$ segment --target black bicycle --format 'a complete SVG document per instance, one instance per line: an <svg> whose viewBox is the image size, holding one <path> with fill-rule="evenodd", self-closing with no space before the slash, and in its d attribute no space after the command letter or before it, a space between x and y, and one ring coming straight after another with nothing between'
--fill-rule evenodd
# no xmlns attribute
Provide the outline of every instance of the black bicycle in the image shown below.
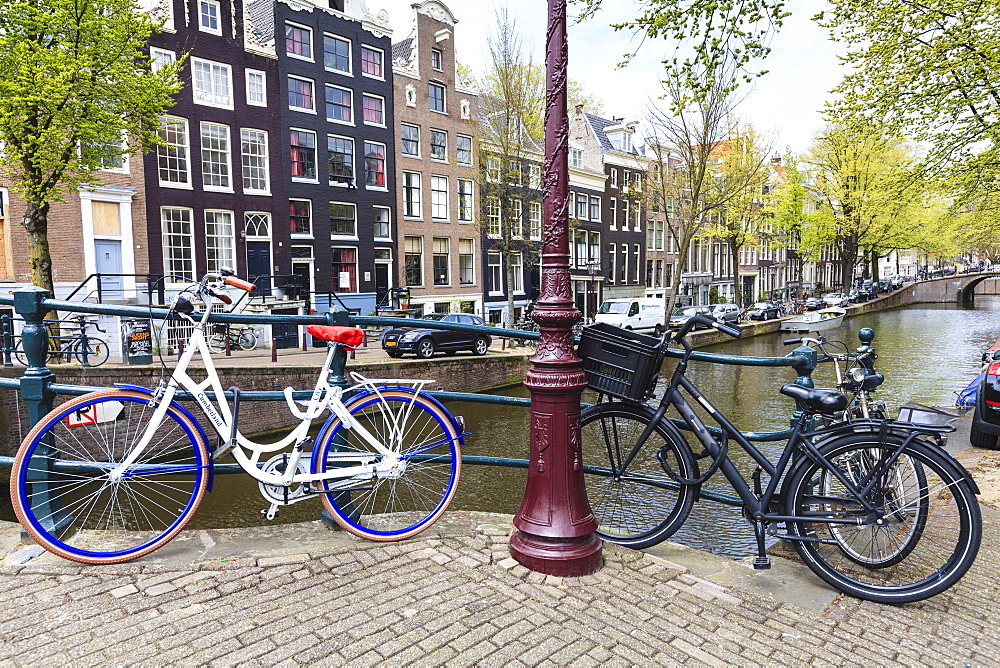
<svg viewBox="0 0 1000 668"><path fill-rule="evenodd" d="M637 548L652 546L671 536L687 518L704 482L720 470L743 503L743 513L755 530L757 549L754 568L768 568L767 538L789 541L806 564L829 585L858 598L885 603L905 603L929 598L955 584L971 567L981 542L982 524L975 483L965 469L941 448L942 433L955 429L950 425L928 426L890 420L856 419L813 431L806 430L812 416L844 413L849 398L837 390L810 389L792 384L781 387L781 393L796 400L802 409L778 461L773 463L752 445L685 375L693 349L684 337L695 324L709 325L737 338L741 329L695 315L672 336L685 350L656 409L643 403L651 396L670 333L659 339L596 324L585 329L579 350L589 385L599 393L599 402L585 409L581 416L583 446L590 462L584 468L589 498L599 525L597 534L607 541ZM739 445L758 465L748 482L727 455L732 441ZM665 415L671 406L705 449L697 457L679 428ZM715 438L686 399L691 397L720 425ZM702 472L698 459L710 462Z"/></svg>
<svg viewBox="0 0 1000 668"><path fill-rule="evenodd" d="M109 359L109 347L107 342L97 337L88 335L87 330L90 326L105 334L105 330L95 323L88 321L85 315L71 316L76 332L69 335L61 335L58 330L61 324L65 324L70 321L42 321L47 329L47 342L46 363L62 361L67 363L77 361L82 365L94 367L101 365ZM18 340L13 351L14 357L21 365L28 366L28 360L22 346L22 341Z"/></svg>

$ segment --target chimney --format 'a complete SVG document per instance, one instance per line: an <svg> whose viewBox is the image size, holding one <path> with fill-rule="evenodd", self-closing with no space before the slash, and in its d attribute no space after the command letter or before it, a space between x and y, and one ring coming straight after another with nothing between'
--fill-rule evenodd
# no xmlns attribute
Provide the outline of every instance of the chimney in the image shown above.
<svg viewBox="0 0 1000 668"><path fill-rule="evenodd" d="M576 104L575 107L576 114L578 115L583 113L584 105L582 104Z"/></svg>

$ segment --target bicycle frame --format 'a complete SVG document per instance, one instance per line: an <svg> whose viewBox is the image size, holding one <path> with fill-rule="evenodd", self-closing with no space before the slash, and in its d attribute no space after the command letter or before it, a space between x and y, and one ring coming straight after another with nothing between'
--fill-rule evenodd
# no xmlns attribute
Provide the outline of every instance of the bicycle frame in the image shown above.
<svg viewBox="0 0 1000 668"><path fill-rule="evenodd" d="M129 475L138 475L141 471L130 470L149 444L179 388L189 392L224 442L224 446L213 452L213 459L231 449L234 458L243 470L261 483L274 486L283 486L364 475L368 478L384 469L387 473L396 463L397 456L363 427L347 410L341 399L343 388L331 386L328 381L337 344L330 345L314 389L304 411L299 411L295 406L290 388L284 390L291 414L301 420L290 433L276 443L260 444L246 438L236 427L232 410L224 398L224 392L212 359L205 334L211 309L206 307L200 322L196 323L187 345L168 381L156 390L153 400L159 402L142 437L130 453L111 473L112 480ZM377 451L371 453L337 452L345 462L357 462L354 466L335 468L324 473L298 473L298 464L302 457L307 434L313 422L327 407L353 432L363 439ZM258 466L261 455L286 448L294 445L284 473L279 475L261 471ZM187 369L197 354L205 365L206 379L199 383L187 373ZM208 396L209 391L215 396L215 403ZM375 462L381 454L381 463Z"/></svg>

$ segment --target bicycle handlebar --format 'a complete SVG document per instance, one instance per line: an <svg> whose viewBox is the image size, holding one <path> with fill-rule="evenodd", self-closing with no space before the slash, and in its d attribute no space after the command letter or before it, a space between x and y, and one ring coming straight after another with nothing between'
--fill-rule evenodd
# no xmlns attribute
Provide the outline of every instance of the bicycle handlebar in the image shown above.
<svg viewBox="0 0 1000 668"><path fill-rule="evenodd" d="M251 294L256 293L257 286L251 282L240 279L233 276L227 276L224 281L225 285L241 289Z"/></svg>

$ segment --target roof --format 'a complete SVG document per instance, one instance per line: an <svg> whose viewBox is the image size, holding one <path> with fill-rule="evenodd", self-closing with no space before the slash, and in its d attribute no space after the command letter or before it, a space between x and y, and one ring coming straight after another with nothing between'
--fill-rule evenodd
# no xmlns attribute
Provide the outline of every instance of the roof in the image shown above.
<svg viewBox="0 0 1000 668"><path fill-rule="evenodd" d="M604 131L607 127L618 124L610 120L606 119L584 112L584 114L594 131L596 136L601 144L603 153L615 149Z"/></svg>
<svg viewBox="0 0 1000 668"><path fill-rule="evenodd" d="M255 0L246 6L246 17L252 27L258 36L261 43L266 44L274 39L274 0Z"/></svg>
<svg viewBox="0 0 1000 668"><path fill-rule="evenodd" d="M403 40L392 45L392 60L402 59L408 62L412 56L414 43L415 39L411 36Z"/></svg>

